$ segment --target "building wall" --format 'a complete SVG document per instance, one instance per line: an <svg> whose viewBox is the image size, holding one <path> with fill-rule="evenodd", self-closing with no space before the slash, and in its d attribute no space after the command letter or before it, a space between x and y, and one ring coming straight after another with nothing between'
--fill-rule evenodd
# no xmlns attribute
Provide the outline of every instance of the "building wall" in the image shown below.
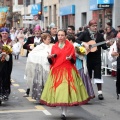
<svg viewBox="0 0 120 120"><path fill-rule="evenodd" d="M114 0L113 13L112 12L113 18L112 16L113 22L112 20L113 27L117 29L117 26L120 25L120 13L119 15L120 11L119 13L120 7L120 0Z"/></svg>
<svg viewBox="0 0 120 120"><path fill-rule="evenodd" d="M59 28L59 0L44 0L43 7L45 8L46 6L46 12L43 8L44 20L44 27L45 27L51 24L52 22L56 24L55 25Z"/></svg>
<svg viewBox="0 0 120 120"><path fill-rule="evenodd" d="M89 20L92 19L92 11L89 10L89 0L60 0L60 7L63 7L71 5L75 5L75 27L76 31L79 27L86 25L87 25ZM62 19L60 18L61 21L59 22L62 24ZM60 25L61 28L63 26L61 25Z"/></svg>

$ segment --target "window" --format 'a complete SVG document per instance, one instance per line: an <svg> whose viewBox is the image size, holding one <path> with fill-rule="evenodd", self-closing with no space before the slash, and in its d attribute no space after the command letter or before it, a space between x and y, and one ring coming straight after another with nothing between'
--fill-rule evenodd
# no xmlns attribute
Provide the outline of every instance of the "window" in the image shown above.
<svg viewBox="0 0 120 120"><path fill-rule="evenodd" d="M18 5L23 5L23 0L18 0Z"/></svg>

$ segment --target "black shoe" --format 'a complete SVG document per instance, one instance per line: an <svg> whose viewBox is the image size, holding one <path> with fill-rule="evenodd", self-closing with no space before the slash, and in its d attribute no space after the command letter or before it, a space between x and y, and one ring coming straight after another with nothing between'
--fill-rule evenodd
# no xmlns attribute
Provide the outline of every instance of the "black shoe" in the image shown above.
<svg viewBox="0 0 120 120"><path fill-rule="evenodd" d="M104 100L104 98L102 94L99 94L98 97L99 100Z"/></svg>
<svg viewBox="0 0 120 120"><path fill-rule="evenodd" d="M66 120L66 116L62 114L61 117L62 120Z"/></svg>
<svg viewBox="0 0 120 120"><path fill-rule="evenodd" d="M16 59L18 60L19 59L19 55L17 55Z"/></svg>
<svg viewBox="0 0 120 120"><path fill-rule="evenodd" d="M29 97L30 89L29 87L26 91L26 92L23 97Z"/></svg>
<svg viewBox="0 0 120 120"><path fill-rule="evenodd" d="M4 100L7 101L8 100L8 96L4 96Z"/></svg>
<svg viewBox="0 0 120 120"><path fill-rule="evenodd" d="M26 93L28 96L30 92L30 88L28 88L26 92Z"/></svg>
<svg viewBox="0 0 120 120"><path fill-rule="evenodd" d="M117 94L117 99L119 99L119 94Z"/></svg>

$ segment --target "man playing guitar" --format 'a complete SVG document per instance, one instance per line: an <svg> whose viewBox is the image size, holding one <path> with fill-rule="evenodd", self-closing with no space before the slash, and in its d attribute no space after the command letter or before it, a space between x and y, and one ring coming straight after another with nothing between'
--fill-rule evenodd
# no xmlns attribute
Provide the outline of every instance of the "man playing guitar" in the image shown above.
<svg viewBox="0 0 120 120"><path fill-rule="evenodd" d="M92 71L94 71L94 77L93 75L94 83L95 84L97 84L98 92L98 98L99 100L103 100L104 99L102 91L102 86L103 80L101 76L101 46L103 50L104 49L107 49L108 47L106 43L103 44L99 46L97 46L97 50L94 52L90 52L87 54L87 63L88 71L91 79L92 77ZM90 20L89 23L89 28L82 33L76 40L77 43L81 44L89 51L90 51L90 48L88 44L86 43L88 42L92 40L93 40L97 43L105 41L102 34L97 31L97 22L94 20Z"/></svg>

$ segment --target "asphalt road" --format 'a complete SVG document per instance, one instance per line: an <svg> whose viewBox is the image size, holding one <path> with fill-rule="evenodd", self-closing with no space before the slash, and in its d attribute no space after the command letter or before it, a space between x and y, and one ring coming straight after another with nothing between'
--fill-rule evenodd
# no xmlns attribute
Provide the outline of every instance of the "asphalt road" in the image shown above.
<svg viewBox="0 0 120 120"><path fill-rule="evenodd" d="M20 59L18 60L14 60L13 70L12 75L12 84L11 89L12 87L12 92L10 96L8 101L4 102L0 107L0 120L45 120L60 120L61 110L61 108L59 107L48 107L43 105L43 106L37 104L29 97L27 98L23 97L23 95L26 89L26 82L24 79L24 73L26 61L26 57L20 57ZM105 98L106 99L102 101L98 100L97 95L96 85L93 84L94 89L95 91L96 97L90 101L89 102L88 104L82 106L68 107L67 116L67 120L120 120L120 100L117 100L116 98L115 87L115 77L107 76L103 76L104 81L103 88L103 93Z"/></svg>

